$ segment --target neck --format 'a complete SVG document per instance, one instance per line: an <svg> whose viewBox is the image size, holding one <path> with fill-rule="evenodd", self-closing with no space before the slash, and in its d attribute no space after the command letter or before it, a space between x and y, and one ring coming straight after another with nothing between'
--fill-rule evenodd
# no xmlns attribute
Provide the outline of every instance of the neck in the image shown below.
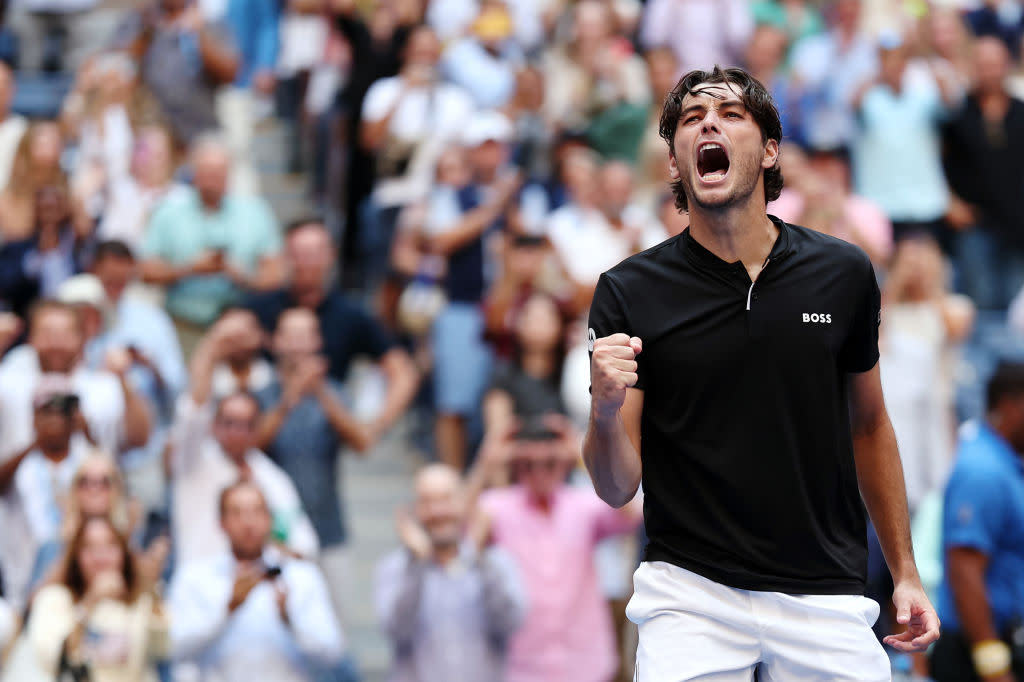
<svg viewBox="0 0 1024 682"><path fill-rule="evenodd" d="M56 446L50 445L41 445L40 450L46 459L57 462L62 461L69 455L69 443L66 442Z"/></svg>
<svg viewBox="0 0 1024 682"><path fill-rule="evenodd" d="M435 562L441 566L446 566L456 559L458 555L458 547L455 543L451 545L437 546L433 547L433 558Z"/></svg>
<svg viewBox="0 0 1024 682"><path fill-rule="evenodd" d="M552 510L553 499L553 495L539 495L529 490L529 495L531 502L545 514L550 514Z"/></svg>
<svg viewBox="0 0 1024 682"><path fill-rule="evenodd" d="M706 211L695 205L691 198L690 205L690 233L702 246L727 263L740 261L748 268L760 268L767 258L778 235L778 230L767 216L764 204L757 202L748 202L744 205L722 210Z"/></svg>
<svg viewBox="0 0 1024 682"><path fill-rule="evenodd" d="M521 365L523 370L528 374L537 378L545 378L551 374L554 368L554 361L553 354L545 350L539 349L524 349L521 358Z"/></svg>

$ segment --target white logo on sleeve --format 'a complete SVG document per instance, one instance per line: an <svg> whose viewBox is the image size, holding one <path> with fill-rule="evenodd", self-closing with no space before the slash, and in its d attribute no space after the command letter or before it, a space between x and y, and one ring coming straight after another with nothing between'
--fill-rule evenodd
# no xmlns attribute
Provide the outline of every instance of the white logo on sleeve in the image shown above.
<svg viewBox="0 0 1024 682"><path fill-rule="evenodd" d="M804 323L832 324L832 317L830 313L802 313L802 319Z"/></svg>
<svg viewBox="0 0 1024 682"><path fill-rule="evenodd" d="M588 352L593 352L595 343L597 338L595 330L592 328L588 328L587 344Z"/></svg>

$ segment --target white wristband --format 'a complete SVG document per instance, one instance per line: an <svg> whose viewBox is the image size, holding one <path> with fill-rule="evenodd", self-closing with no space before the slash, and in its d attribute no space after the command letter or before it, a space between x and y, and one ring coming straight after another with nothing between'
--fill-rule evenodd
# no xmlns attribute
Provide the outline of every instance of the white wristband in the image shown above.
<svg viewBox="0 0 1024 682"><path fill-rule="evenodd" d="M999 675L1009 671L1012 663L1012 653L1010 647L1005 643L999 640L988 640L975 645L972 649L972 657L975 669L980 676L985 677Z"/></svg>

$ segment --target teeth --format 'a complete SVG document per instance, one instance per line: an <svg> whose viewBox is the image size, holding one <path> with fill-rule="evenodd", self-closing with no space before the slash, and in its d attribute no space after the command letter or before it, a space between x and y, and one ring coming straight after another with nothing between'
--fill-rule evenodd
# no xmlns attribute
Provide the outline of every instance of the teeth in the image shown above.
<svg viewBox="0 0 1024 682"><path fill-rule="evenodd" d="M708 182L712 182L724 179L725 175L724 173L710 173L703 176L702 175L702 179Z"/></svg>
<svg viewBox="0 0 1024 682"><path fill-rule="evenodd" d="M714 149L721 149L720 145L716 143L706 143L700 147L699 151L704 151Z"/></svg>

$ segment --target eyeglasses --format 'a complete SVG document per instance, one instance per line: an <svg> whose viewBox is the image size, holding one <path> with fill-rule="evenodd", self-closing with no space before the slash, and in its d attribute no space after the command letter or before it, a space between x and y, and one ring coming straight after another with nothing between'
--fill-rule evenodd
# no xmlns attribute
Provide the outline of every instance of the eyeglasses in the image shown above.
<svg viewBox="0 0 1024 682"><path fill-rule="evenodd" d="M108 489L112 487L112 480L110 476L82 476L76 480L76 487L79 489L93 488L100 489Z"/></svg>
<svg viewBox="0 0 1024 682"><path fill-rule="evenodd" d="M233 418L222 417L217 419L217 425L226 429L233 429L249 431L255 427L255 421L253 420L233 419Z"/></svg>

